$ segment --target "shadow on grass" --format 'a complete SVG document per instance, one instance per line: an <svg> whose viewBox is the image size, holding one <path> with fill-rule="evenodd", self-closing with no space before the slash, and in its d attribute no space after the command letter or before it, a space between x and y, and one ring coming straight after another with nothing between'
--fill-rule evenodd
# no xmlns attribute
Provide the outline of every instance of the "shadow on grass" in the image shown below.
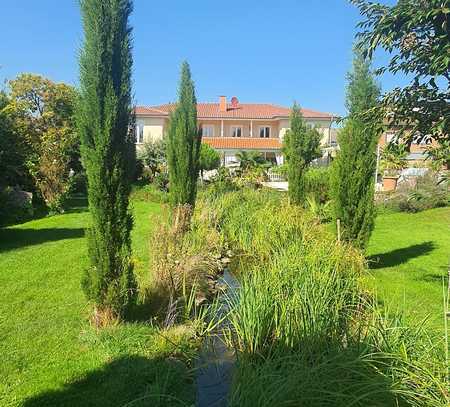
<svg viewBox="0 0 450 407"><path fill-rule="evenodd" d="M41 244L46 242L55 241L66 239L80 238L84 236L84 229L80 228L56 228L34 229L25 229L5 228L0 230L0 252L4 252L20 248Z"/></svg>
<svg viewBox="0 0 450 407"><path fill-rule="evenodd" d="M194 390L188 370L182 362L163 358L150 359L139 356L128 355L115 360L100 369L91 372L81 379L68 384L59 390L46 392L26 400L22 406L27 407L51 407L55 406L78 407L150 406L154 407L165 406L192 406Z"/></svg>
<svg viewBox="0 0 450 407"><path fill-rule="evenodd" d="M436 246L434 242L430 241L427 241L422 243L409 246L383 253L373 255L368 258L370 268L373 269L387 268L397 266L405 263L411 259L419 257L428 254L434 250Z"/></svg>

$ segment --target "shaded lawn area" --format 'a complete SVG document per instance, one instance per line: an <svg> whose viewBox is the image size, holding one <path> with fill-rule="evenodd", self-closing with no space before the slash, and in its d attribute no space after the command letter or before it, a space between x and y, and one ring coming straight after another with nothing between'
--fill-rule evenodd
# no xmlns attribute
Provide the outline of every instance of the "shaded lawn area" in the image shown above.
<svg viewBox="0 0 450 407"><path fill-rule="evenodd" d="M450 257L450 207L429 210L413 214L405 213L391 213L379 215L376 220L375 229L370 241L368 251L371 271L371 275L368 279L369 285L375 288L379 298L391 311L404 310L409 321L416 321L428 318L427 323L433 332L441 334L443 330L443 309L442 278L446 276Z"/></svg>
<svg viewBox="0 0 450 407"><path fill-rule="evenodd" d="M181 327L162 333L145 323L128 323L97 332L87 323L88 307L80 286L82 273L88 263L84 231L89 219L83 200L78 200L78 206L64 214L36 220L0 230L0 285L2 292L0 299L0 406L121 406L142 397L131 406L151 405L155 406L190 405L193 397L192 379L184 362L193 352L189 329ZM134 202L135 227L133 233L133 252L137 273L145 278L148 266L148 238L151 224L149 217L160 212L161 206L154 203Z"/></svg>

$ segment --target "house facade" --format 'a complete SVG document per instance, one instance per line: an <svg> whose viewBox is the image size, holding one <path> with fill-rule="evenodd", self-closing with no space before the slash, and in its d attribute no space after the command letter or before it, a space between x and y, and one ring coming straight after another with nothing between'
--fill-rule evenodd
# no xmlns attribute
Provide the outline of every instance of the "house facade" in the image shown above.
<svg viewBox="0 0 450 407"><path fill-rule="evenodd" d="M240 151L257 151L264 155L266 159L279 165L283 163L283 158L281 150L283 137L289 128L290 108L268 104L241 104L235 96L229 102L225 96L221 96L217 103L198 103L197 107L199 128L202 133L202 141L217 150L221 155L223 165L230 165L237 161L236 154ZM166 104L164 105L147 107L139 106L135 108L136 120L136 141L138 150L144 143L162 139L167 129L170 112L174 109L174 104ZM303 117L308 124L317 128L322 135L321 143L324 148L331 145L332 131L331 126L336 116L307 109L302 109Z"/></svg>

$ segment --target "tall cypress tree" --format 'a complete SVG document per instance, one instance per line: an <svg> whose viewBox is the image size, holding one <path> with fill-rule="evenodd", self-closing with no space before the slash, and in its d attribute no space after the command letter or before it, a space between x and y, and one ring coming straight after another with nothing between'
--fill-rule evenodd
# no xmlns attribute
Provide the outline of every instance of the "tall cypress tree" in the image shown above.
<svg viewBox="0 0 450 407"><path fill-rule="evenodd" d="M320 149L320 133L314 128L308 126L304 120L300 108L295 102L290 113L290 127L285 136L283 142L283 151L287 162L289 187L288 194L292 203L300 204L305 201L305 174L309 166L313 160L321 156Z"/></svg>
<svg viewBox="0 0 450 407"><path fill-rule="evenodd" d="M81 0L81 8L85 35L83 48L80 57L80 97L78 109L78 124L82 147L82 159L87 172L89 209L91 214L91 224L88 233L88 242L91 265L85 274L82 284L88 299L95 302L97 313L121 317L135 297L136 287L131 258L131 241L132 217L129 211L129 197L135 159L134 137L131 130L133 122L131 99L132 42L131 31L128 21L132 8L132 0Z"/></svg>
<svg viewBox="0 0 450 407"><path fill-rule="evenodd" d="M376 147L381 131L381 123L375 109L381 91L370 70L370 63L357 52L353 62L353 69L348 75L347 102L348 116L338 137L340 149L337 157L333 164L332 187L332 194L336 218L341 220L343 240L350 241L359 248L365 248L373 229L375 213L374 208L374 176L376 164Z"/></svg>
<svg viewBox="0 0 450 407"><path fill-rule="evenodd" d="M197 122L197 106L194 83L191 78L191 74L189 65L186 61L182 63L181 76L179 87L179 97L177 105L174 111L171 115L168 131L168 136L167 155L169 170L169 185L172 205L188 204L194 207L197 190L197 183L199 171L199 160L201 140L201 135L198 129Z"/></svg>

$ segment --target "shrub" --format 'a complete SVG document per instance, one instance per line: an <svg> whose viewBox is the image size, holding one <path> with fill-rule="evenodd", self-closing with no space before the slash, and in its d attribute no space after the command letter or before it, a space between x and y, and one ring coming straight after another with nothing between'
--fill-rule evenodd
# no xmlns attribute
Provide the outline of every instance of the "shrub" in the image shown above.
<svg viewBox="0 0 450 407"><path fill-rule="evenodd" d="M381 198L378 203L379 208L396 211L411 212L417 212L428 209L447 206L450 204L450 195L448 190L447 181L441 180L438 173L428 171L425 175L416 177L412 179L412 183L406 182L402 182L394 193L385 194L381 194Z"/></svg>
<svg viewBox="0 0 450 407"><path fill-rule="evenodd" d="M24 199L22 191L17 191L13 188L7 187L5 188L0 188L0 227L7 225L21 222L30 219L33 215L34 211L31 199Z"/></svg>
<svg viewBox="0 0 450 407"><path fill-rule="evenodd" d="M321 168L309 168L305 175L304 186L305 184L305 191L307 196L313 196L316 201L323 204L330 200L330 167L323 167Z"/></svg>
<svg viewBox="0 0 450 407"><path fill-rule="evenodd" d="M154 176L158 173L162 171L162 169L167 167L166 148L166 143L164 137L160 140L144 143L142 150L139 151L137 155L138 161L140 161L144 167L148 170L147 174L146 174L150 182L152 181Z"/></svg>
<svg viewBox="0 0 450 407"><path fill-rule="evenodd" d="M218 234L212 231L207 214L199 208L192 219L192 208L188 205L177 205L169 217L161 218L159 226L155 231L151 240L152 253L152 260L150 268L151 283L145 288L146 295L153 304L154 315L165 318L165 325L170 325L176 322L180 322L180 318L189 318L192 311L195 311L196 305L201 303L212 294L210 285L216 278L221 268L220 255L222 251L222 246Z"/></svg>

